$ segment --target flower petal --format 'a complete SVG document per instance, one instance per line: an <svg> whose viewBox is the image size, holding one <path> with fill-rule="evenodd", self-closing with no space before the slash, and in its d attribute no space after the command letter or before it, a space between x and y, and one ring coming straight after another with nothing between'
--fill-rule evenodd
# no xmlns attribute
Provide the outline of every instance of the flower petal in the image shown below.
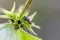
<svg viewBox="0 0 60 40"><path fill-rule="evenodd" d="M20 40L17 34L15 29L14 29L12 25L1 24L0 28L1 26L5 27L6 25L6 28L1 30L0 31L0 40Z"/></svg>

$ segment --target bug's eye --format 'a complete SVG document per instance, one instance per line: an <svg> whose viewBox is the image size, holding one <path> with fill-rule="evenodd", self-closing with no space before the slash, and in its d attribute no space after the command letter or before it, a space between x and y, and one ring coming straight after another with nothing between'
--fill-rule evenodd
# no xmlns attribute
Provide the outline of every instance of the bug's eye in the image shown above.
<svg viewBox="0 0 60 40"><path fill-rule="evenodd" d="M26 20L31 24L32 21L30 17L28 16L23 17L26 19L24 20Z"/></svg>

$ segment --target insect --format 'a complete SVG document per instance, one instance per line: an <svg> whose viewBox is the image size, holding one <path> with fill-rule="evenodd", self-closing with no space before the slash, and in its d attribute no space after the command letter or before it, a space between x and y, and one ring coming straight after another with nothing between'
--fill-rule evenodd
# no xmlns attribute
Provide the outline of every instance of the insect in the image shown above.
<svg viewBox="0 0 60 40"><path fill-rule="evenodd" d="M32 27L36 27L36 28L40 29L40 27L36 25L34 25L36 24L32 22L32 21L36 14L36 13L35 11L32 15L28 16L29 14L29 10L27 10L32 1L33 0L27 0L27 2L23 5L19 7L17 11L15 11L15 3L14 1L13 6L11 10L12 11L9 11L5 9L0 7L0 12L4 13L6 15L0 15L0 18L6 18L10 21L8 22L4 24L4 22L1 26L0 24L0 30L4 29L4 27L6 32L5 35L7 36L6 39L7 40L42 40L42 39L34 36L30 34L24 30L22 29L24 28L28 29L30 32L36 35L38 35L33 31ZM1 39L5 40L5 36L4 38Z"/></svg>
<svg viewBox="0 0 60 40"><path fill-rule="evenodd" d="M28 16L26 16L23 18L31 24L32 21L30 17Z"/></svg>

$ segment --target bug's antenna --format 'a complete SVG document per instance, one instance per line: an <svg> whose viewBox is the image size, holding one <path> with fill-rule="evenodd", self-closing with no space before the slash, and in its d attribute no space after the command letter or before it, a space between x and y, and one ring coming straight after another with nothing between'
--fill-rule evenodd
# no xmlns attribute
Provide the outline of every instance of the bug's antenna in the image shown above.
<svg viewBox="0 0 60 40"><path fill-rule="evenodd" d="M21 14L22 16L23 14L24 13L27 8L28 10L29 5L31 4L32 0L27 0L27 2L25 4L23 8L23 10Z"/></svg>

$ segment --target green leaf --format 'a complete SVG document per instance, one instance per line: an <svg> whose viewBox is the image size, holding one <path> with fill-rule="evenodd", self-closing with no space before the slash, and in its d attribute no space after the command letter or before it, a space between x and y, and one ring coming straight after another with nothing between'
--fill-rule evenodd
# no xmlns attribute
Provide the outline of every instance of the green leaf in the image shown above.
<svg viewBox="0 0 60 40"><path fill-rule="evenodd" d="M42 39L34 36L26 32L22 29L20 28L21 29L17 30L17 33L21 40L42 40Z"/></svg>
<svg viewBox="0 0 60 40"><path fill-rule="evenodd" d="M0 18L10 18L6 15L0 15Z"/></svg>
<svg viewBox="0 0 60 40"><path fill-rule="evenodd" d="M20 5L16 12L19 17L21 16L23 10L23 6L25 5Z"/></svg>
<svg viewBox="0 0 60 40"><path fill-rule="evenodd" d="M10 11L7 10L1 7L0 8L0 12L4 13L5 14L10 14Z"/></svg>
<svg viewBox="0 0 60 40"><path fill-rule="evenodd" d="M16 12L15 11L15 3L14 1L13 6L11 10L12 13Z"/></svg>

